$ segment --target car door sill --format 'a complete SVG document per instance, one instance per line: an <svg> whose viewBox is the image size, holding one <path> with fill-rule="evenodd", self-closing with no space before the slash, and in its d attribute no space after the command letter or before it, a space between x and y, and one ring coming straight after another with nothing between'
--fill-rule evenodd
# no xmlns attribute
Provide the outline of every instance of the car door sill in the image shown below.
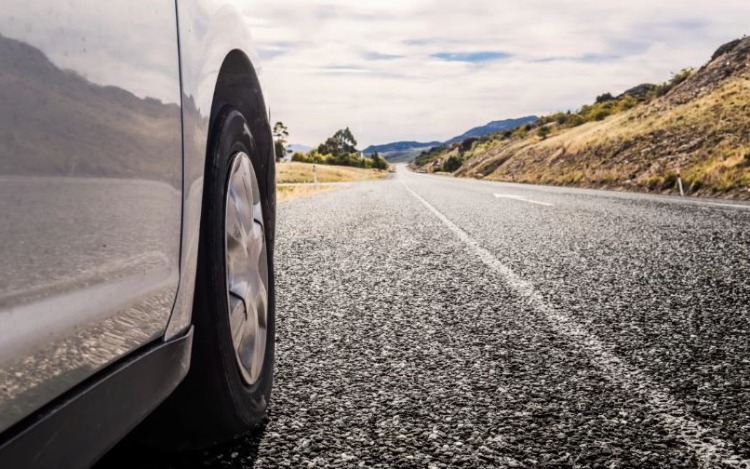
<svg viewBox="0 0 750 469"><path fill-rule="evenodd" d="M165 342L160 339L95 375L32 415L12 427L0 437L0 467L9 468L50 469L59 467L74 468L90 467L118 441L138 424L167 397L171 394L188 372L192 347L193 332L192 327L184 336Z"/></svg>

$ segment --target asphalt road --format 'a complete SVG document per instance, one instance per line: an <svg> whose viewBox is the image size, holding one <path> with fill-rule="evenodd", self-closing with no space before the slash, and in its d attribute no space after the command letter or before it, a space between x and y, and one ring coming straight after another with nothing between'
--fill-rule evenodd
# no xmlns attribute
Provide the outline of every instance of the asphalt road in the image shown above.
<svg viewBox="0 0 750 469"><path fill-rule="evenodd" d="M631 194L457 180L400 171L393 179L362 184L281 205L278 238L278 334L276 382L269 420L263 428L220 449L144 465L151 467L600 467L750 467L750 205Z"/></svg>

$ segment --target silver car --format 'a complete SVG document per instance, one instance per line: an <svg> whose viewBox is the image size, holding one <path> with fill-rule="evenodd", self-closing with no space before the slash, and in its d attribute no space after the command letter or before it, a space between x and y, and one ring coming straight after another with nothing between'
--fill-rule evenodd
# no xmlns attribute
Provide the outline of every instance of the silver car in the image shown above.
<svg viewBox="0 0 750 469"><path fill-rule="evenodd" d="M202 448L249 430L265 414L271 392L274 357L274 304L273 259L275 210L275 180L272 136L246 20L236 6L225 0L54 0L4 0L0 20L0 468L88 467L140 422L152 443L173 448Z"/></svg>

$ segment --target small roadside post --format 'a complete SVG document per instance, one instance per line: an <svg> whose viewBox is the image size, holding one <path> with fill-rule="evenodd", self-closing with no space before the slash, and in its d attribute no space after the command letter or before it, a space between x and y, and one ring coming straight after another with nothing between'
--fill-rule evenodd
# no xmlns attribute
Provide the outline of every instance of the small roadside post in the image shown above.
<svg viewBox="0 0 750 469"><path fill-rule="evenodd" d="M677 181L680 193L680 196L684 197L685 195L683 187L683 182L682 184L681 176L679 168L678 167L677 174Z"/></svg>
<svg viewBox="0 0 750 469"><path fill-rule="evenodd" d="M318 184L316 170L316 166L314 163L312 167L313 179L313 183L316 188L317 188Z"/></svg>

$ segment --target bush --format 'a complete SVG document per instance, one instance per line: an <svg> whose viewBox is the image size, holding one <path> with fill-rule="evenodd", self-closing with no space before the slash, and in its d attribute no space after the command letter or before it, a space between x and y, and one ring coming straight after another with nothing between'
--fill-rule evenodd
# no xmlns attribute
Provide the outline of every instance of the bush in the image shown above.
<svg viewBox="0 0 750 469"><path fill-rule="evenodd" d="M459 151L460 153L464 153L472 149L473 146L478 139L473 137L472 138L468 138L459 143Z"/></svg>
<svg viewBox="0 0 750 469"><path fill-rule="evenodd" d="M578 114L574 114L569 118L567 123L568 127L576 127L581 125L585 123L586 122L583 117Z"/></svg>
<svg viewBox="0 0 750 469"><path fill-rule="evenodd" d="M371 167L375 169L385 170L388 169L389 164L388 163L383 157L380 157L377 153L371 156L371 158L372 164L371 162Z"/></svg>
<svg viewBox="0 0 750 469"><path fill-rule="evenodd" d="M610 111L606 109L600 109L595 112L593 116L593 120L600 121L605 119L610 115Z"/></svg>
<svg viewBox="0 0 750 469"><path fill-rule="evenodd" d="M653 175L646 179L645 184L649 189L655 189L663 185L663 178L657 175Z"/></svg>
<svg viewBox="0 0 750 469"><path fill-rule="evenodd" d="M603 94L596 97L596 103L602 103L610 101L614 101L616 98L610 93L608 92Z"/></svg>
<svg viewBox="0 0 750 469"><path fill-rule="evenodd" d="M569 113L564 113L560 112L553 115L554 117L555 122L559 125L564 125L569 121L571 117Z"/></svg>
<svg viewBox="0 0 750 469"><path fill-rule="evenodd" d="M336 156L319 153L316 149L306 153L295 152L292 157L292 161L306 163L334 165L364 168L370 168L387 169L388 163L381 157L377 156L377 159L367 157L363 158L357 153L342 154Z"/></svg>
<svg viewBox="0 0 750 469"><path fill-rule="evenodd" d="M456 155L451 155L448 159L444 161L442 167L442 171L451 173L457 170L461 167L463 162L461 158Z"/></svg>
<svg viewBox="0 0 750 469"><path fill-rule="evenodd" d="M678 178L677 174L673 172L668 172L663 179L661 186L662 186L662 189L670 189L674 187L677 182Z"/></svg>

